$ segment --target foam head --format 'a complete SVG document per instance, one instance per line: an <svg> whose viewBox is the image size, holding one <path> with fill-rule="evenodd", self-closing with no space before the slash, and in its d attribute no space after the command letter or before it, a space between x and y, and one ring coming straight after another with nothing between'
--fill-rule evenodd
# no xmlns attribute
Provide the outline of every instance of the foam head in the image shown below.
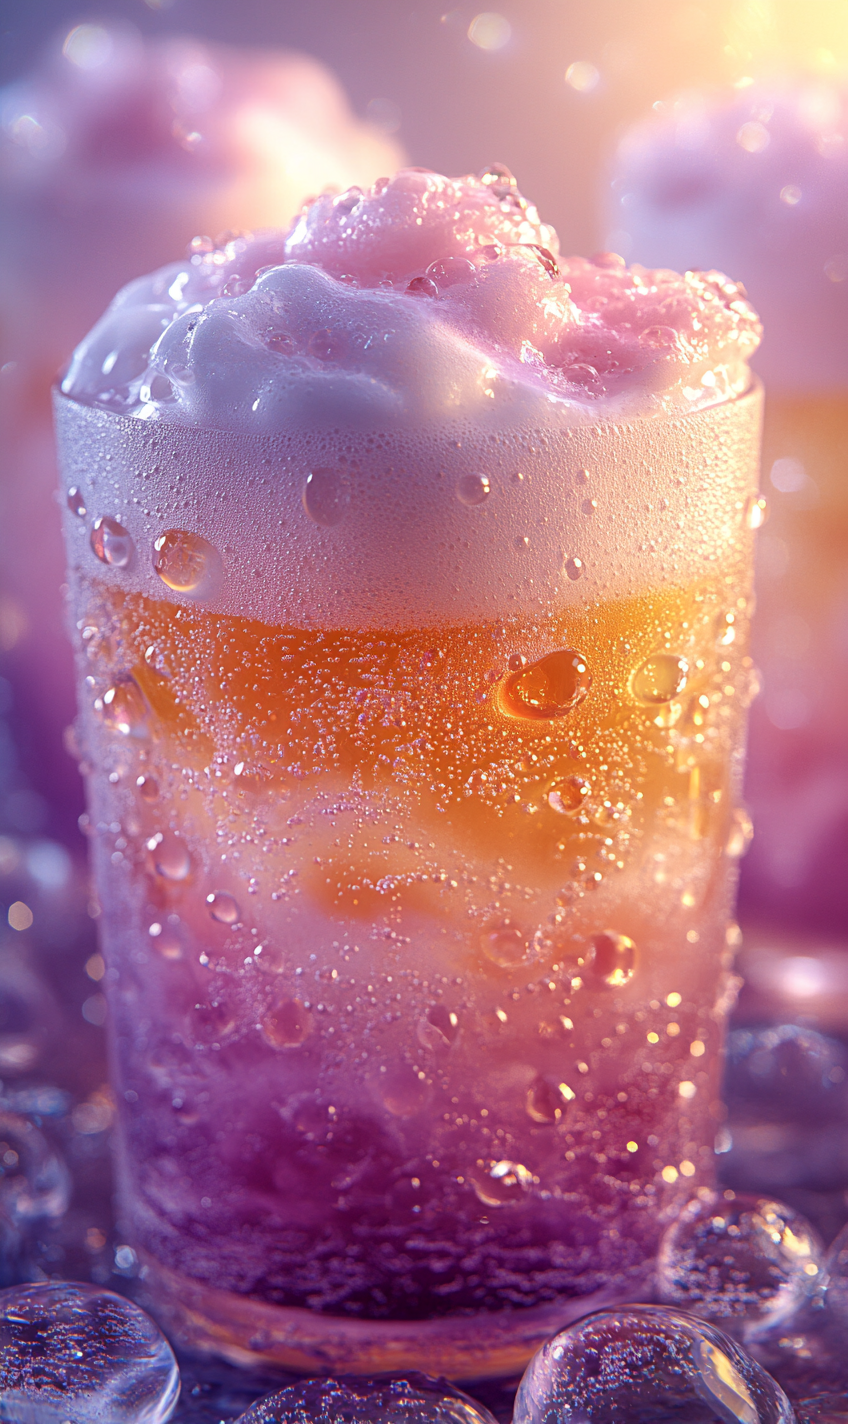
<svg viewBox="0 0 848 1424"><path fill-rule="evenodd" d="M684 269L722 267L743 282L764 322L765 340L753 364L769 384L786 389L818 390L843 386L848 382L848 105L848 87L821 79L685 94L658 107L650 118L626 134L615 157L610 210L616 236L634 260Z"/></svg>
<svg viewBox="0 0 848 1424"><path fill-rule="evenodd" d="M736 285L721 275L627 269L618 256L561 260L555 239L503 169L455 181L417 170L308 205L291 231L245 236L130 284L78 349L62 387L61 422L68 466L81 470L88 510L99 507L130 529L137 548L150 548L178 489L184 527L218 549L227 575L212 601L275 621L327 620L338 626L493 618L635 589L668 577L688 578L705 557L719 557L728 540L727 510L744 511L756 450L756 402L750 403L747 359L758 339L758 320ZM119 573L162 596L147 560Z"/></svg>

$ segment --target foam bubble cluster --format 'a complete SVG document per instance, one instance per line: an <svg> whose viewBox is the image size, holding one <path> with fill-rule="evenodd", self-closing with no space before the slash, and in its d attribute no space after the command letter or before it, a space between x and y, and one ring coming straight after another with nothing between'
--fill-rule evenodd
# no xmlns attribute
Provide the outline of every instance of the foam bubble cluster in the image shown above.
<svg viewBox="0 0 848 1424"><path fill-rule="evenodd" d="M821 78L685 94L656 108L650 118L630 131L622 141L614 165L611 238L638 261L684 268L722 266L743 280L764 322L765 340L754 364L770 384L819 390L848 382L848 92L848 87Z"/></svg>
<svg viewBox="0 0 848 1424"><path fill-rule="evenodd" d="M244 235L127 286L74 355L62 391L79 401L137 416L260 434L327 425L395 429L409 424L456 418L500 426L531 418L548 421L558 409L574 422L704 407L729 398L748 385L747 362L759 339L759 323L741 288L717 272L679 274L630 268L614 254L561 260L555 233L522 196L507 169L496 168L454 181L417 168L308 203L290 231Z"/></svg>

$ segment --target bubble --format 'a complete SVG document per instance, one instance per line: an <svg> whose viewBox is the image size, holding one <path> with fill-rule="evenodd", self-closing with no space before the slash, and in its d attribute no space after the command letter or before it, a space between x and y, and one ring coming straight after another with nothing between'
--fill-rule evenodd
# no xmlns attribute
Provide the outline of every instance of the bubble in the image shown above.
<svg viewBox="0 0 848 1424"><path fill-rule="evenodd" d="M107 689L103 696L103 720L106 726L122 735L143 738L148 734L148 709L146 701L135 679L129 678Z"/></svg>
<svg viewBox="0 0 848 1424"><path fill-rule="evenodd" d="M532 1174L523 1164L508 1160L502 1160L492 1164L487 1170L477 1167L467 1175L479 1200L488 1206L498 1207L516 1204L522 1199L533 1180Z"/></svg>
<svg viewBox="0 0 848 1424"><path fill-rule="evenodd" d="M179 1390L179 1371L170 1346L154 1322L134 1303L99 1286L65 1282L48 1282L11 1288L0 1293L0 1396L7 1419L38 1420L40 1424L143 1424L162 1424L172 1412Z"/></svg>
<svg viewBox="0 0 848 1424"><path fill-rule="evenodd" d="M199 535L184 530L168 530L157 538L154 543L153 568L161 580L171 589L178 592L199 594L205 592L220 571L221 561L217 549Z"/></svg>
<svg viewBox="0 0 848 1424"><path fill-rule="evenodd" d="M350 497L349 484L346 476L334 468L324 467L310 472L306 478L302 495L304 508L310 519L317 524L324 527L336 526L343 518L348 508Z"/></svg>
<svg viewBox="0 0 848 1424"><path fill-rule="evenodd" d="M439 288L436 282L429 277L425 276L417 276L408 283L406 290L407 294L415 296L424 296L432 298L439 296Z"/></svg>
<svg viewBox="0 0 848 1424"><path fill-rule="evenodd" d="M552 652L510 676L502 686L501 701L504 711L514 716L539 720L555 719L566 715L584 700L591 686L592 678L583 655L575 650L567 649Z"/></svg>
<svg viewBox="0 0 848 1424"><path fill-rule="evenodd" d="M843 1328L848 1327L848 1226L844 1226L834 1239L828 1251L824 1265L824 1274L826 1282L826 1303L829 1312Z"/></svg>
<svg viewBox="0 0 848 1424"><path fill-rule="evenodd" d="M226 1003L219 999L204 1003L198 1003L194 1005L191 1016L191 1032L196 1042L208 1045L219 1044L229 1037L236 1028L236 1022L232 1011Z"/></svg>
<svg viewBox="0 0 848 1424"><path fill-rule="evenodd" d="M575 814L584 806L586 798L591 792L590 783L581 777L574 775L566 778L555 783L547 793L547 800L552 809L561 814L571 815Z"/></svg>
<svg viewBox="0 0 848 1424"><path fill-rule="evenodd" d="M468 281L475 276L477 270L473 262L465 258L452 256L432 263L426 270L425 275L435 282L440 289L446 289L452 286Z"/></svg>
<svg viewBox="0 0 848 1424"><path fill-rule="evenodd" d="M575 581L581 578L584 572L584 562L578 557L575 556L566 558L564 562L564 566L566 574L569 580Z"/></svg>
<svg viewBox="0 0 848 1424"><path fill-rule="evenodd" d="M375 1379L352 1377L307 1380L286 1387L257 1401L240 1420L239 1424L337 1424L344 1420L346 1424L495 1424L494 1418L484 1406L461 1392L444 1379L433 1379L416 1371L392 1378L382 1377Z"/></svg>
<svg viewBox="0 0 848 1424"><path fill-rule="evenodd" d="M725 844L725 854L732 859L738 859L745 855L753 837L754 831L753 823L749 813L743 806L733 810L730 826Z"/></svg>
<svg viewBox="0 0 848 1424"><path fill-rule="evenodd" d="M151 803L157 800L159 795L159 787L157 781L152 776L146 775L140 775L136 781L136 786L139 796L146 802Z"/></svg>
<svg viewBox="0 0 848 1424"><path fill-rule="evenodd" d="M11 1220L19 1225L44 1220L59 1220L66 1211L70 1200L71 1182L66 1165L49 1144L41 1132L27 1118L12 1112L0 1112L0 1203Z"/></svg>
<svg viewBox="0 0 848 1424"><path fill-rule="evenodd" d="M164 833L157 833L148 840L147 844L156 872L168 880L181 881L188 877L191 867L191 858L187 847L181 837L172 831Z"/></svg>
<svg viewBox="0 0 848 1424"><path fill-rule="evenodd" d="M72 514L83 519L88 511L81 491L78 487L74 486L69 489L66 499L67 505Z"/></svg>
<svg viewBox="0 0 848 1424"><path fill-rule="evenodd" d="M417 1037L422 1046L433 1051L448 1049L458 1036L458 1018L455 1012L450 1012L444 1005L438 1004L432 1007L424 1017L419 1020L417 1027Z"/></svg>
<svg viewBox="0 0 848 1424"><path fill-rule="evenodd" d="M209 909L209 913L213 920L230 926L239 920L240 912L238 904L234 897L226 892L217 892L206 895L206 903Z"/></svg>
<svg viewBox="0 0 848 1424"><path fill-rule="evenodd" d="M483 952L490 961L502 968L514 968L530 961L535 957L533 945L525 933L506 920L502 924L491 929L483 934L480 941Z"/></svg>
<svg viewBox="0 0 848 1424"><path fill-rule="evenodd" d="M299 999L284 999L278 1003L263 1016L260 1027L263 1037L274 1048L291 1048L298 1047L305 1042L312 1032L314 1022L312 1014Z"/></svg>
<svg viewBox="0 0 848 1424"><path fill-rule="evenodd" d="M130 562L134 549L133 541L128 531L116 520L107 516L101 516L95 520L90 537L91 548L100 561L112 567L125 568Z"/></svg>
<svg viewBox="0 0 848 1424"><path fill-rule="evenodd" d="M156 951L164 958L170 960L182 959L183 950L181 939L177 933L171 926L163 925L157 921L149 926L148 933L153 941Z"/></svg>
<svg viewBox="0 0 848 1424"><path fill-rule="evenodd" d="M619 988L627 984L635 973L637 961L637 951L634 943L628 936L611 931L607 931L593 936L586 962L587 972L611 987Z"/></svg>
<svg viewBox="0 0 848 1424"><path fill-rule="evenodd" d="M464 474L457 482L456 491L457 497L461 503L467 506L475 506L484 503L491 491L490 478L484 474Z"/></svg>
<svg viewBox="0 0 848 1424"><path fill-rule="evenodd" d="M513 1424L552 1424L556 1421L578 1421L582 1424L618 1424L619 1420L689 1424L792 1424L793 1416L789 1401L776 1382L732 1340L709 1323L667 1307L637 1306L594 1313L565 1329L542 1347L531 1361L519 1386Z"/></svg>
<svg viewBox="0 0 848 1424"><path fill-rule="evenodd" d="M717 1193L690 1202L665 1234L658 1257L657 1276L660 1299L708 1319L722 1322L742 1339L752 1339L758 1330L789 1318L812 1293L823 1277L820 1245L810 1224L789 1206L767 1198Z"/></svg>
<svg viewBox="0 0 848 1424"><path fill-rule="evenodd" d="M671 653L659 652L644 661L631 678L631 689L634 696L642 703L648 705L659 705L670 702L687 686L689 664L685 658Z"/></svg>

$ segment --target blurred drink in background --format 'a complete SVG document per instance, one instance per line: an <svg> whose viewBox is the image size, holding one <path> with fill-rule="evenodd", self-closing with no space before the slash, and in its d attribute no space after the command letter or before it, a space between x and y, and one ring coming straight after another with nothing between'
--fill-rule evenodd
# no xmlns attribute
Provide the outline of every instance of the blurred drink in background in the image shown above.
<svg viewBox="0 0 848 1424"><path fill-rule="evenodd" d="M617 239L632 260L656 266L730 270L743 281L764 322L764 341L753 363L766 382L764 472L771 517L760 541L753 651L765 685L752 713L746 792L757 833L742 872L741 908L749 919L843 933L848 920L848 720L848 320L848 88L823 78L808 78L685 95L656 107L650 119L624 136L615 161L610 209Z"/></svg>
<svg viewBox="0 0 848 1424"><path fill-rule="evenodd" d="M53 831L68 834L80 809L77 777L61 746L62 731L73 716L72 679L59 592L63 562L54 501L56 481L49 394L57 370L121 284L184 251L194 235L285 224L305 199L327 187L370 181L396 167L401 153L393 142L355 117L333 75L311 58L285 52L237 50L178 36L147 42L129 24L79 24L55 42L34 74L0 90L0 200L5 215L0 233L0 412L4 429L0 473L0 641L17 706L15 729L31 784L46 801Z"/></svg>
<svg viewBox="0 0 848 1424"><path fill-rule="evenodd" d="M57 401L80 710L120 1108L122 1208L159 1308L175 1335L202 1348L308 1370L418 1368L464 1378L514 1373L552 1329L598 1302L643 1296L663 1227L712 1175L722 1028L732 995L732 895L745 826L739 811L742 742L753 677L747 642L761 404L746 363L758 340L757 318L729 279L629 273L617 257L558 260L556 240L501 167L474 179L449 180L418 170L311 205L289 235L231 242L128 286L77 351Z"/></svg>

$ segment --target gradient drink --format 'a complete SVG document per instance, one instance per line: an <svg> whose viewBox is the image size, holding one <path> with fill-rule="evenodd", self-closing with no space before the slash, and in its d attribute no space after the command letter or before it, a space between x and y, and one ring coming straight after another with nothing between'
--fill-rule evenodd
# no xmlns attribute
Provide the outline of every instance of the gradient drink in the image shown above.
<svg viewBox="0 0 848 1424"><path fill-rule="evenodd" d="M848 913L848 882L844 870L848 833L848 747L844 711L848 697L845 623L848 522L848 87L811 78L682 96L624 137L616 161L614 220L625 248L636 260L682 268L721 265L743 279L764 322L765 339L752 364L768 386L763 448L771 519L760 543L754 653L765 684L752 721L747 789L758 832L742 873L742 908L760 920L812 929L843 931Z"/></svg>
<svg viewBox="0 0 848 1424"><path fill-rule="evenodd" d="M553 1327L595 1300L641 1294L662 1227L711 1172L743 738L752 673L746 642L760 406L745 364L757 338L756 318L727 278L627 271L616 257L557 264L556 241L503 169L455 182L416 170L308 207L287 239L232 243L195 268L172 267L126 289L77 353L58 400L84 747L113 1017L124 1211L172 1329L239 1359L254 1353L307 1369L419 1366L464 1377L514 1371ZM99 391L104 352L153 353L114 411Z"/></svg>

